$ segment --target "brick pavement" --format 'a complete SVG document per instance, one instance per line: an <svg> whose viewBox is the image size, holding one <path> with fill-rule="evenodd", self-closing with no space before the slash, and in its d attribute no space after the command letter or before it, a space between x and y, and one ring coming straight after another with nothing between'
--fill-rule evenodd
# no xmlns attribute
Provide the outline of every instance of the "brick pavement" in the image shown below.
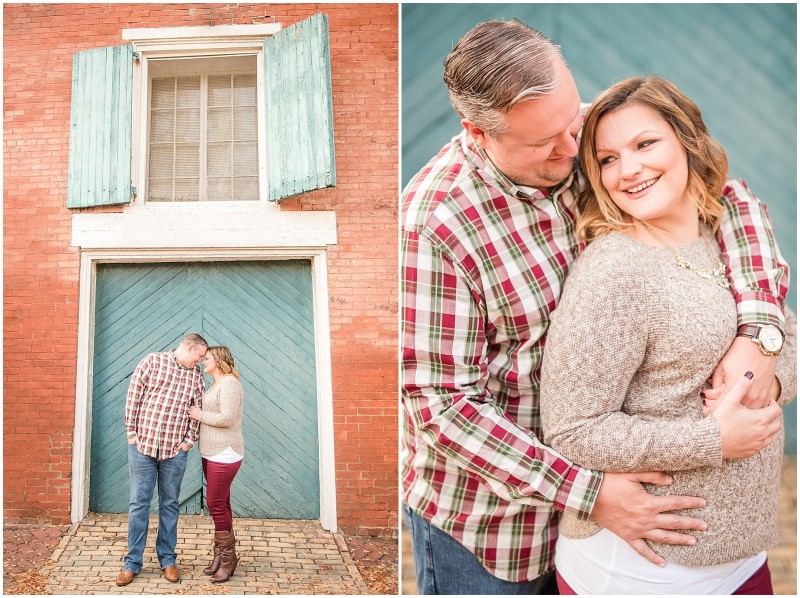
<svg viewBox="0 0 800 598"><path fill-rule="evenodd" d="M796 596L798 592L797 581L797 456L784 456L779 503L779 544L768 552L769 565L772 574L773 588L776 595L785 595ZM401 594L406 595L413 595L417 594L413 555L408 531L401 525Z"/></svg>
<svg viewBox="0 0 800 598"><path fill-rule="evenodd" d="M201 571L209 561L213 526L209 518L201 516L180 516L177 549L183 577L180 583L169 583L163 577L154 552L156 517L151 519L143 570L129 586L117 587L114 582L126 551L127 515L90 514L82 523L71 528L50 557L53 562L39 572L48 578L47 591L56 594L367 594L368 589L353 561L342 535L325 532L316 521L236 519L234 525L240 562L232 579L224 584L212 584Z"/></svg>

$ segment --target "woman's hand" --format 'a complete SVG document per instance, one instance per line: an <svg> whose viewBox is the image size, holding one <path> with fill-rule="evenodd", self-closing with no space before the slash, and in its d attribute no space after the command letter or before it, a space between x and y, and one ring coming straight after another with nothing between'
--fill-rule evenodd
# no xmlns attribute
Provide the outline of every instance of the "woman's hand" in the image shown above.
<svg viewBox="0 0 800 598"><path fill-rule="evenodd" d="M776 357L763 355L755 343L746 337L736 337L732 344L714 371L712 377L712 388L723 387L723 391L730 390L747 370L754 373L753 383L749 387L745 396L740 403L744 406L753 409L765 407L776 398L774 381L777 361Z"/></svg>
<svg viewBox="0 0 800 598"><path fill-rule="evenodd" d="M702 393L703 405L703 415L707 416L714 412L718 403L719 398L722 396L725 390L725 386L718 386L720 387L707 389ZM782 387L778 378L774 375L770 390L770 398L763 407L778 399L781 393ZM713 383L711 379L708 383ZM751 409L756 407L749 406ZM744 405L744 401L741 403Z"/></svg>
<svg viewBox="0 0 800 598"><path fill-rule="evenodd" d="M194 420L198 420L199 418L199 414L203 412L202 411L199 407L195 406L191 406L193 407L190 407L188 415L190 419Z"/></svg>

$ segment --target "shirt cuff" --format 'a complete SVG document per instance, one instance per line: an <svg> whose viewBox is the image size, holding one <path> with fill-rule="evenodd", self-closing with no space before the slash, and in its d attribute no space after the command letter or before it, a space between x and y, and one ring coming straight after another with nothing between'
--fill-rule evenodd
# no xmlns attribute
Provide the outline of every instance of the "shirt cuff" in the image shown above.
<svg viewBox="0 0 800 598"><path fill-rule="evenodd" d="M557 510L572 514L582 520L588 520L596 500L603 477L603 473L576 467L575 466L564 480L557 492L553 505Z"/></svg>
<svg viewBox="0 0 800 598"><path fill-rule="evenodd" d="M737 305L738 325L749 324L771 324L779 327L782 331L785 330L785 320L782 306L772 294L762 291L748 291L740 294L737 298Z"/></svg>

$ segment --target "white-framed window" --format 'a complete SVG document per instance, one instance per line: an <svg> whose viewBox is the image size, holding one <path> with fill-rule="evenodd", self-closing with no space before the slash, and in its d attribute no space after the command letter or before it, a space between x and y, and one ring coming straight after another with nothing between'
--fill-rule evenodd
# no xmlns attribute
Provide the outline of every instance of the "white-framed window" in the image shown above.
<svg viewBox="0 0 800 598"><path fill-rule="evenodd" d="M185 59L151 59L148 71L149 103L147 114L147 173L143 199L148 202L231 201L256 201L260 200L259 181L258 71L256 55Z"/></svg>
<svg viewBox="0 0 800 598"><path fill-rule="evenodd" d="M84 207L132 203L157 205L196 202L264 202L335 185L335 173L330 64L326 15L317 15L284 29L275 24L123 30L123 37L130 45L76 52L74 62L67 207Z"/></svg>

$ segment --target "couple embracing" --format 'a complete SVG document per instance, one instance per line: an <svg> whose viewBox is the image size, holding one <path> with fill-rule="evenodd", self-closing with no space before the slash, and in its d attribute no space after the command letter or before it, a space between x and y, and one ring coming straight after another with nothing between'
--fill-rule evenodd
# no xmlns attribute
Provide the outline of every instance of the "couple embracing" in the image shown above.
<svg viewBox="0 0 800 598"><path fill-rule="evenodd" d="M179 496L189 452L198 438L206 487L205 500L215 526L212 562L203 571L214 582L225 582L234 572L237 564L230 498L231 484L243 461L244 445L241 429L244 393L231 351L225 346L210 346L199 334L191 333L184 337L176 349L148 354L138 365L133 374L127 396L125 414L130 482L130 500L128 530L128 551L116 580L118 586L128 585L141 570L148 531L150 506L156 484L158 488L159 515L156 552L164 577L171 582L179 582L181 575L176 560L177 528L180 505ZM207 390L203 372L211 376L213 380Z"/></svg>
<svg viewBox="0 0 800 598"><path fill-rule="evenodd" d="M464 130L431 160L405 189L401 222L401 277L403 420L401 464L405 523L411 533L420 594L772 594L766 551L777 542L777 502L783 435L781 407L796 394L795 315L782 309L790 275L775 242L766 209L742 182L728 179L726 152L710 137L697 106L671 83L658 77L630 78L604 91L586 111L557 45L519 21L488 21L467 32L446 58L444 80Z"/></svg>

